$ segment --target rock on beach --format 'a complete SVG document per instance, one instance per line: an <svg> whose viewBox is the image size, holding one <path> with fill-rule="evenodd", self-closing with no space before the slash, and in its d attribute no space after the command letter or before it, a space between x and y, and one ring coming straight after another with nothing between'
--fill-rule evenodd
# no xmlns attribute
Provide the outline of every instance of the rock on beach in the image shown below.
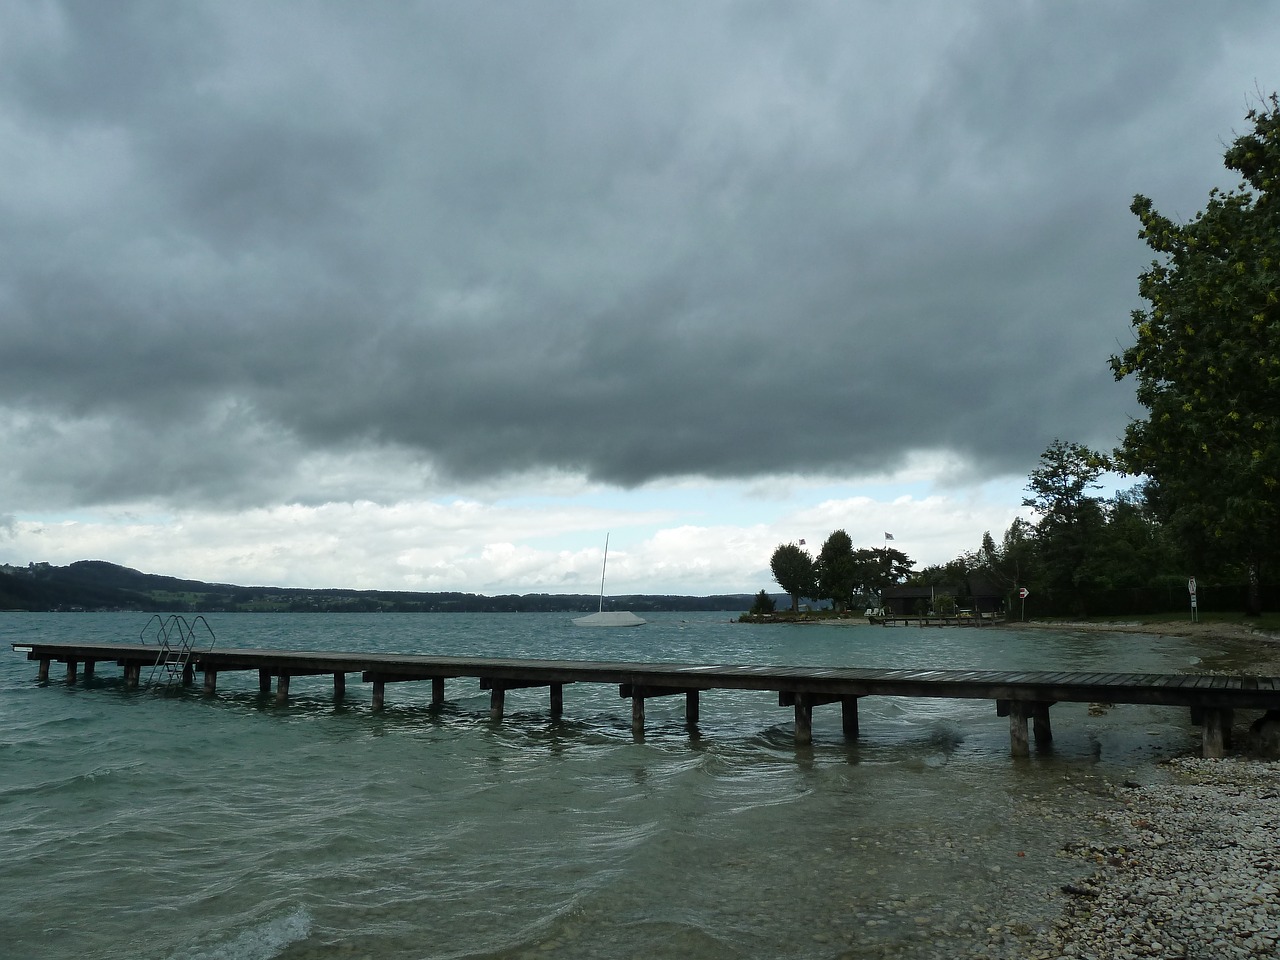
<svg viewBox="0 0 1280 960"><path fill-rule="evenodd" d="M1062 918L1023 946L1022 956L1040 959L1072 957L1117 960L1133 958L1280 958L1280 762L1183 758L1169 762L1170 781L1116 788L1117 808L1103 815L1120 839L1119 844L1080 843L1067 852L1095 866L1091 875L1062 889L1067 902Z"/></svg>

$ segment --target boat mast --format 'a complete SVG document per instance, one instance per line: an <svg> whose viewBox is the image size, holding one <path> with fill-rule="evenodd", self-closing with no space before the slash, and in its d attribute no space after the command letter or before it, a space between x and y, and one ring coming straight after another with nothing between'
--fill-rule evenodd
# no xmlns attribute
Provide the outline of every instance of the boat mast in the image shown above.
<svg viewBox="0 0 1280 960"><path fill-rule="evenodd" d="M609 534L607 531L603 562L602 563L602 569L601 584L599 606L599 612L603 612L603 599L605 576L605 572L607 565L607 554L608 548Z"/></svg>

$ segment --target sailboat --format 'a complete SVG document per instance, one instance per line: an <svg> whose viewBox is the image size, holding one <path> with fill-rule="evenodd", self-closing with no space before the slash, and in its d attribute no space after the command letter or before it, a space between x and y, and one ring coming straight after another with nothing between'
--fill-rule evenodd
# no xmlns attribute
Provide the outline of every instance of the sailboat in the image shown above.
<svg viewBox="0 0 1280 960"><path fill-rule="evenodd" d="M628 611L603 611L604 584L608 550L609 534L606 534L606 541L602 569L599 610L597 613L573 619L574 624L580 626L595 626L614 627L637 626L648 622Z"/></svg>

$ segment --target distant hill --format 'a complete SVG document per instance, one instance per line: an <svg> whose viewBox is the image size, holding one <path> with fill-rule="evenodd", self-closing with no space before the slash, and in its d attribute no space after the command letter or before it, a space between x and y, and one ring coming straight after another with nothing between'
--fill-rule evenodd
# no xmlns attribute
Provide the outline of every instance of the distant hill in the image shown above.
<svg viewBox="0 0 1280 960"><path fill-rule="evenodd" d="M305 589L208 583L145 573L105 561L83 560L61 567L38 562L24 567L0 566L0 610L51 611L82 610L133 610L141 612L590 612L598 608L599 595L564 595L538 594L489 596L455 592L410 592L342 589ZM608 598L608 606L640 612L669 611L745 611L753 605L754 594L699 597L639 595Z"/></svg>

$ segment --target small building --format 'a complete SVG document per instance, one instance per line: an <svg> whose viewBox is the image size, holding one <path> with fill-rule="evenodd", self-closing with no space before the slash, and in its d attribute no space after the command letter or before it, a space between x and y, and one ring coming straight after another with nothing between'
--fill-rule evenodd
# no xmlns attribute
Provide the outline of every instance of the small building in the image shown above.
<svg viewBox="0 0 1280 960"><path fill-rule="evenodd" d="M954 602L954 610L978 613L988 616L1003 613L1005 609L1006 594L978 572L966 578L965 582L958 584L926 585L901 585L886 589L883 598L883 609L887 616L914 616L924 613L937 611L937 598L948 597Z"/></svg>
<svg viewBox="0 0 1280 960"><path fill-rule="evenodd" d="M959 609L959 590L953 585L905 585L886 588L883 597L883 609L886 616L914 616L934 611L938 597L951 597L956 600L956 609Z"/></svg>

